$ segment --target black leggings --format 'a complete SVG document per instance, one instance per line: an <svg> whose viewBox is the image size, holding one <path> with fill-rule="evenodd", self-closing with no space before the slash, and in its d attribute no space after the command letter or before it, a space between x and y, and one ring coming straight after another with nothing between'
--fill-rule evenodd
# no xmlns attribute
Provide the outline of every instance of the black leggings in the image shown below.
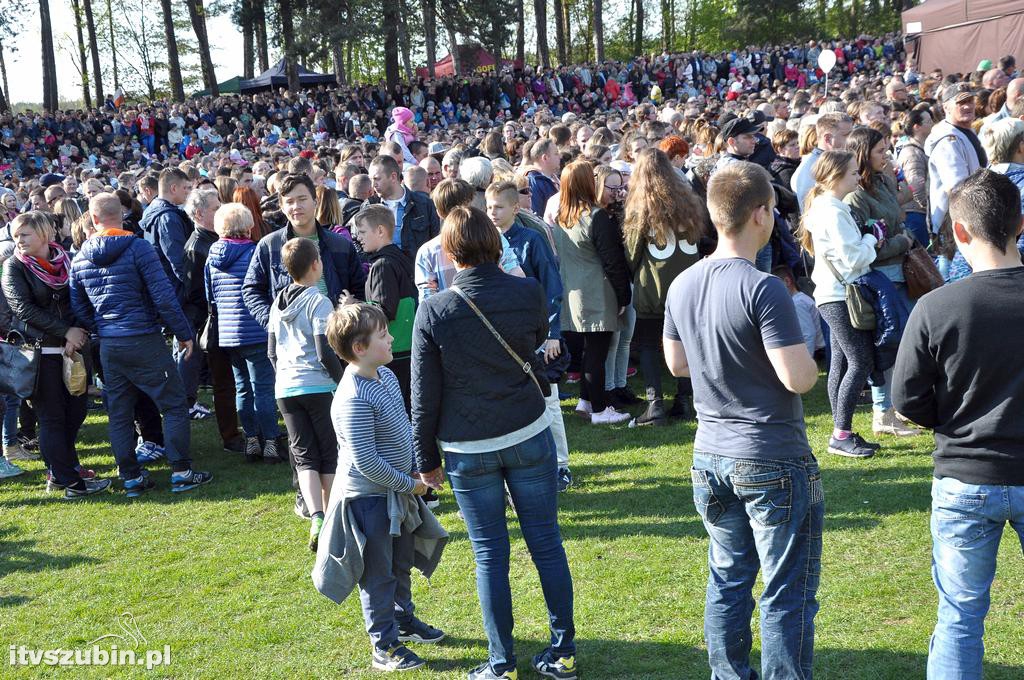
<svg viewBox="0 0 1024 680"><path fill-rule="evenodd" d="M640 367L646 390L646 397L649 401L663 398L662 385L662 377L665 366L662 342L664 321L664 317L650 318L643 318L637 317L634 329L634 339L639 353ZM677 378L677 396L692 396L692 384L690 378Z"/></svg>
<svg viewBox="0 0 1024 680"><path fill-rule="evenodd" d="M607 330L606 332L591 332L579 333L583 347L581 360L582 376L580 394L581 399L590 401L594 414L604 411L607 406L607 397L605 389L605 364L613 333Z"/></svg>
<svg viewBox="0 0 1024 680"><path fill-rule="evenodd" d="M831 302L818 307L820 314L830 328L831 361L827 387L835 428L841 430L851 430L853 414L861 391L873 367L873 336L872 332L853 329L846 302Z"/></svg>

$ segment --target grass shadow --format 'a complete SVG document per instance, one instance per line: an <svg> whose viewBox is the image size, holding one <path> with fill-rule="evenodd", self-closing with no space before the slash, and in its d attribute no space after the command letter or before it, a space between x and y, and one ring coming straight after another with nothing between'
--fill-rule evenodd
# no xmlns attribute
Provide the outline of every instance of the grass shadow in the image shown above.
<svg viewBox="0 0 1024 680"><path fill-rule="evenodd" d="M35 550L33 541L25 539L17 540L10 540L10 536L18 533L15 527L0 527L0 578L18 572L37 572L66 569L85 564L96 564L100 561L89 556L69 554L55 555ZM17 596L7 597L8 601L0 603L0 606L10 606L20 604Z"/></svg>

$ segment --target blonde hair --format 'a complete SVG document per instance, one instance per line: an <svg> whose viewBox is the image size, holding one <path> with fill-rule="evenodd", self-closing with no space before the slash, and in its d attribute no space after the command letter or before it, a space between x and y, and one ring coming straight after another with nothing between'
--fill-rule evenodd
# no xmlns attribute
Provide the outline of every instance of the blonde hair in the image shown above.
<svg viewBox="0 0 1024 680"><path fill-rule="evenodd" d="M815 162L812 173L816 184L807 195L804 202L800 226L797 231L797 237L802 247L810 254L814 254L812 238L807 221L807 217L814 199L821 195L847 173L850 165L854 160L853 153L846 151L826 151Z"/></svg>
<svg viewBox="0 0 1024 680"><path fill-rule="evenodd" d="M36 234L44 238L47 243L53 242L56 235L54 225L50 218L43 212L37 210L33 210L16 216L12 221L10 231L12 235L15 231L24 226L28 227L33 230Z"/></svg>
<svg viewBox="0 0 1024 680"><path fill-rule="evenodd" d="M373 334L388 329L388 319L380 307L365 303L340 305L332 312L327 321L326 334L329 344L340 357L350 364L358 360L354 350L355 345L367 346Z"/></svg>
<svg viewBox="0 0 1024 680"><path fill-rule="evenodd" d="M598 165L594 171L596 193L595 191L596 202L599 204L603 203L607 189L605 185L607 178L614 175L619 176L622 180L622 173L608 165Z"/></svg>
<svg viewBox="0 0 1024 680"><path fill-rule="evenodd" d="M982 129L981 140L991 164L1011 162L1014 154L1024 140L1024 121L1017 118L1006 118L992 123Z"/></svg>
<svg viewBox="0 0 1024 680"><path fill-rule="evenodd" d="M214 230L221 238L249 238L254 222L252 213L246 206L240 203L225 203L218 208L214 216Z"/></svg>
<svg viewBox="0 0 1024 680"><path fill-rule="evenodd" d="M658 247L666 247L669 235L673 233L695 244L702 234L704 211L700 201L692 190L682 179L663 151L649 147L638 154L631 178L631 186L625 204L625 216L623 224L623 233L627 243L634 247L643 238L649 236Z"/></svg>

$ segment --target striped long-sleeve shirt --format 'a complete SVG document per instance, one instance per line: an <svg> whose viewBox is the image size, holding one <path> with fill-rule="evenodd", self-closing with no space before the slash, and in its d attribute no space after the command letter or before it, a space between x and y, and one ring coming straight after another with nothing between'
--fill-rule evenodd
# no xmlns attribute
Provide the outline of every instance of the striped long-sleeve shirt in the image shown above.
<svg viewBox="0 0 1024 680"><path fill-rule="evenodd" d="M416 482L411 476L413 461L411 424L406 412L398 380L390 370L384 367L378 369L379 380L368 379L358 375L350 364L346 369L335 395L331 411L339 446L338 479L334 484L342 484L345 497L385 495L389 489L401 492L411 492Z"/></svg>

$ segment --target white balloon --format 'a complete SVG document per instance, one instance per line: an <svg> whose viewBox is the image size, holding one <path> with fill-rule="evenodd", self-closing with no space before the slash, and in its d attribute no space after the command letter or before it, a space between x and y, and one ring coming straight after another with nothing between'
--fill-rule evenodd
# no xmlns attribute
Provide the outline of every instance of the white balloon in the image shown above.
<svg viewBox="0 0 1024 680"><path fill-rule="evenodd" d="M835 65L837 59L833 50L825 49L820 52L818 59L818 66L826 73L830 71Z"/></svg>

